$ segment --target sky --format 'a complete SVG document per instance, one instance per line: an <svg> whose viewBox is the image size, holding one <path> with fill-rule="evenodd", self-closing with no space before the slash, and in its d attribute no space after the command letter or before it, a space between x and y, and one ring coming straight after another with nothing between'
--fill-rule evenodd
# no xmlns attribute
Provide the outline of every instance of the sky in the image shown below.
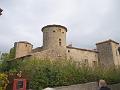
<svg viewBox="0 0 120 90"><path fill-rule="evenodd" d="M1 15L0 18L0 51L4 52L8 52L10 48L14 46L14 42L23 41L27 41L33 44L34 48L42 46L43 41L41 29L44 26L53 24L57 24L65 26L68 30L67 35L67 45L72 43L74 47L91 49L95 48L95 43L106 40L111 39L116 40L114 41L120 42L120 0L0 0L0 8L4 9L2 17Z"/></svg>

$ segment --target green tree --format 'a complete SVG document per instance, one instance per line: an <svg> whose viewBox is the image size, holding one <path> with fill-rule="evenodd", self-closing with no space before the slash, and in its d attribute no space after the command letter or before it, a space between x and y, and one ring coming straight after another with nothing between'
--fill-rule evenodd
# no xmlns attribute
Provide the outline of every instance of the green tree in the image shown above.
<svg viewBox="0 0 120 90"><path fill-rule="evenodd" d="M13 48L15 47L11 48L9 53L2 53L1 58L1 60L4 60L2 61L6 60L10 60L15 58L15 48Z"/></svg>
<svg viewBox="0 0 120 90"><path fill-rule="evenodd" d="M8 61L14 59L15 57L15 48L13 48L15 47L11 48L9 53L2 53L1 58L2 64L0 66L0 71L5 72L5 71L9 71L10 69L10 65L9 67Z"/></svg>
<svg viewBox="0 0 120 90"><path fill-rule="evenodd" d="M10 49L10 51L8 59L14 59L15 57L15 48L14 47Z"/></svg>
<svg viewBox="0 0 120 90"><path fill-rule="evenodd" d="M10 59L9 58L9 53L2 53L1 58L2 61Z"/></svg>

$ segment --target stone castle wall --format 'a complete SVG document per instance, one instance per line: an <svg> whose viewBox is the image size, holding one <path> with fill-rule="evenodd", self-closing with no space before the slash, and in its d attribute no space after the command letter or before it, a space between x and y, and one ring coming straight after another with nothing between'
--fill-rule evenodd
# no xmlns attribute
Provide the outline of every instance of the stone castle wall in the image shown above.
<svg viewBox="0 0 120 90"><path fill-rule="evenodd" d="M33 49L32 50L32 45L30 43L26 42L19 42L15 43L16 53L16 58L21 58L19 57L25 56L30 54L34 56L35 57L41 58L58 59L71 59L77 62L88 64L88 65L93 66L98 64L98 61L101 65L105 66L109 66L120 65L120 49L118 53L119 43L116 42L112 40L109 40L102 42L96 44L97 48L97 50L90 50L77 48L66 46L66 36L67 28L63 26L59 25L49 25L42 28L43 36L43 45L44 46Z"/></svg>
<svg viewBox="0 0 120 90"><path fill-rule="evenodd" d="M96 44L98 52L99 52L98 55L101 65L109 67L109 66L120 65L119 61L120 63L120 56L118 52L119 43L115 42L111 40L108 41Z"/></svg>
<svg viewBox="0 0 120 90"><path fill-rule="evenodd" d="M44 50L40 52L32 53L32 56L35 58L41 59L45 59L58 60L65 59L66 55L61 55L58 51L51 49L46 49L48 50Z"/></svg>
<svg viewBox="0 0 120 90"><path fill-rule="evenodd" d="M52 26L48 27L50 26L43 27L42 32L43 30L43 49L52 49L50 48L55 49L57 47L67 48L66 47L66 29L62 26L55 26L57 25L53 26L55 25Z"/></svg>
<svg viewBox="0 0 120 90"><path fill-rule="evenodd" d="M67 48L67 58L70 59L75 60L73 61L80 62L82 64L86 64L87 65L88 64L90 66L94 66L98 65L98 52L94 51L90 50L92 51L88 50L81 49L73 48Z"/></svg>
<svg viewBox="0 0 120 90"><path fill-rule="evenodd" d="M19 42L16 42L15 45L15 51L16 49L15 53L16 51L15 58L19 58L20 57L25 56L31 53L33 45L32 47L32 43L31 45L30 43L23 41Z"/></svg>
<svg viewBox="0 0 120 90"><path fill-rule="evenodd" d="M111 43L113 56L114 63L116 66L120 65L120 54L118 50L119 46L119 44L115 43Z"/></svg>

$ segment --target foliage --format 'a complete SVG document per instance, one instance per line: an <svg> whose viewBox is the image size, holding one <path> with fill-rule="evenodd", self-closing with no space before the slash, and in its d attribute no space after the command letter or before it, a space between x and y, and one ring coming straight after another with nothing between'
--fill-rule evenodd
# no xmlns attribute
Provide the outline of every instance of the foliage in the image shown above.
<svg viewBox="0 0 120 90"><path fill-rule="evenodd" d="M5 89L9 82L7 78L7 75L3 73L0 73L0 90L5 90Z"/></svg>
<svg viewBox="0 0 120 90"><path fill-rule="evenodd" d="M15 48L13 48L15 47L11 48L9 53L2 53L1 58L1 60L10 60L15 58Z"/></svg>
<svg viewBox="0 0 120 90"><path fill-rule="evenodd" d="M8 71L9 67L8 62L9 61L15 58L15 48L13 48L15 47L11 48L9 53L2 53L1 58L2 65L1 63L0 65L0 71L3 72Z"/></svg>
<svg viewBox="0 0 120 90"><path fill-rule="evenodd" d="M14 47L10 49L9 57L9 61L10 60L15 58L15 47Z"/></svg>
<svg viewBox="0 0 120 90"><path fill-rule="evenodd" d="M71 60L51 60L45 59L47 60L42 60L34 58L35 59L28 59L22 60L24 59L19 60L15 60L8 63L8 70L9 72L13 72L22 71L30 80L30 86L35 90L41 90L42 88L51 87L63 86L77 84L84 83L88 82L97 81L100 79L105 79L109 84L120 83L120 69L119 67L115 68L114 67L108 68L95 67L93 68L83 65L79 65L79 64Z"/></svg>
<svg viewBox="0 0 120 90"><path fill-rule="evenodd" d="M9 58L9 53L2 53L1 58L1 60L8 60Z"/></svg>

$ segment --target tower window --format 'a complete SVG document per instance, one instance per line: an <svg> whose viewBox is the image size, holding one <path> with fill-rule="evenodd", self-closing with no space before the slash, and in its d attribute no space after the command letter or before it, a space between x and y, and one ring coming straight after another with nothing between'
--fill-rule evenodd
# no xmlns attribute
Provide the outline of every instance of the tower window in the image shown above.
<svg viewBox="0 0 120 90"><path fill-rule="evenodd" d="M61 32L61 29L59 29L59 32Z"/></svg>
<svg viewBox="0 0 120 90"><path fill-rule="evenodd" d="M26 46L27 48L27 43Z"/></svg>
<svg viewBox="0 0 120 90"><path fill-rule="evenodd" d="M59 38L59 46L61 46L61 38Z"/></svg>
<svg viewBox="0 0 120 90"><path fill-rule="evenodd" d="M59 42L59 46L61 46L61 42Z"/></svg>
<svg viewBox="0 0 120 90"><path fill-rule="evenodd" d="M59 40L60 41L61 41L60 37Z"/></svg>
<svg viewBox="0 0 120 90"><path fill-rule="evenodd" d="M65 33L63 32L62 32L63 34Z"/></svg>
<svg viewBox="0 0 120 90"><path fill-rule="evenodd" d="M52 31L55 32L55 31L56 30Z"/></svg>

